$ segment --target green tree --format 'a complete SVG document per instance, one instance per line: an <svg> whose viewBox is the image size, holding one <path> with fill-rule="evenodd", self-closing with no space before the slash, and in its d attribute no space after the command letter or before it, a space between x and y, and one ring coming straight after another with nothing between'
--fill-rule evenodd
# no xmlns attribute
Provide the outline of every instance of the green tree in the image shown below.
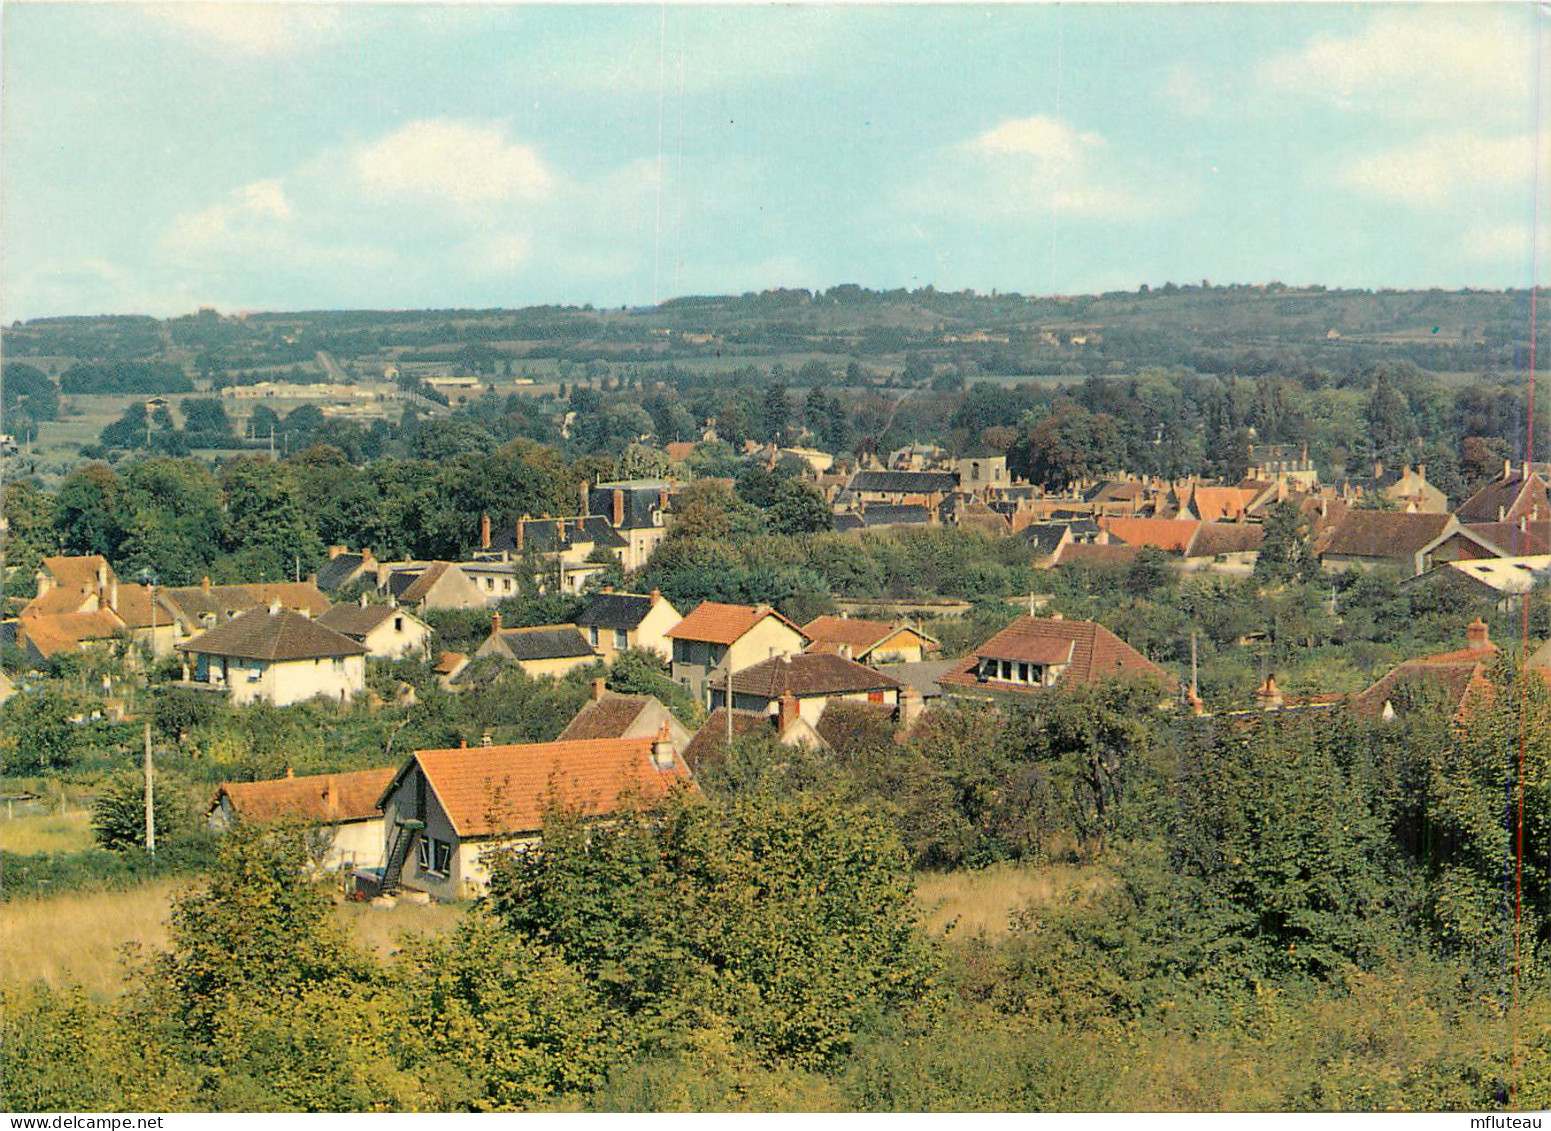
<svg viewBox="0 0 1551 1131"><path fill-rule="evenodd" d="M1310 542L1310 522L1293 500L1283 500L1270 508L1265 521L1265 532L1253 571L1254 577L1263 584L1302 584L1310 582L1320 575L1320 567Z"/></svg>

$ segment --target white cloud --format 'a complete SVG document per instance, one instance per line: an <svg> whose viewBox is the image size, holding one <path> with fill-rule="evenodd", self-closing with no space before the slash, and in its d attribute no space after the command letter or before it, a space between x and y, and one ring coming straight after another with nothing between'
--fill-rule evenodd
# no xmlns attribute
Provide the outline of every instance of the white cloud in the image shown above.
<svg viewBox="0 0 1551 1131"><path fill-rule="evenodd" d="M1026 156L1052 166L1070 167L1082 161L1085 151L1102 148L1105 140L1095 133L1080 131L1054 118L1038 115L1027 118L1008 120L983 133L968 143L968 149L985 154Z"/></svg>
<svg viewBox="0 0 1551 1131"><path fill-rule="evenodd" d="M1526 223L1480 225L1467 230L1462 239L1462 247L1465 255L1474 261L1519 267L1527 270L1531 262L1531 226ZM1551 260L1551 228L1543 227L1539 234L1537 250L1542 263Z"/></svg>
<svg viewBox="0 0 1551 1131"><path fill-rule="evenodd" d="M501 126L446 119L422 119L408 124L373 143L358 148L351 157L352 166L366 193L380 199L420 199L466 205L477 205L543 198L554 179L534 148L511 140Z"/></svg>
<svg viewBox="0 0 1551 1131"><path fill-rule="evenodd" d="M1483 5L1410 5L1381 12L1355 35L1318 35L1301 49L1267 61L1258 69L1261 80L1276 90L1327 100L1349 109L1369 109L1400 117L1453 116L1464 102L1490 113L1521 113L1533 92L1534 44L1530 29L1536 16L1533 4L1512 9Z"/></svg>
<svg viewBox="0 0 1551 1131"><path fill-rule="evenodd" d="M1377 197L1417 207L1435 207L1458 202L1467 195L1502 193L1526 189L1531 182L1537 147L1531 135L1484 137L1466 130L1433 134L1387 150L1347 161L1337 172L1337 180ZM1551 162L1551 137L1542 141L1539 150L1541 163Z"/></svg>
<svg viewBox="0 0 1551 1131"><path fill-rule="evenodd" d="M263 2L240 2L209 3L198 0L149 6L144 10L152 20L181 33L188 34L242 53L257 56L283 54L314 48L335 34L341 26L339 9L331 5Z"/></svg>
<svg viewBox="0 0 1551 1131"><path fill-rule="evenodd" d="M228 243L233 239L258 235L291 218L291 205L280 180L266 179L249 184L230 193L227 198L204 209L177 219L165 234L164 241L171 248L183 251L194 251L204 247Z"/></svg>

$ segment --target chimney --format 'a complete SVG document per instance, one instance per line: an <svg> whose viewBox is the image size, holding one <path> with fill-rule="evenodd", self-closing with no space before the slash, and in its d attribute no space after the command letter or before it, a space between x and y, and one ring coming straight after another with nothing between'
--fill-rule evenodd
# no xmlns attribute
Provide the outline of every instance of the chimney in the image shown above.
<svg viewBox="0 0 1551 1131"><path fill-rule="evenodd" d="M653 607L663 599L659 589L655 588L650 591L650 600Z"/></svg>
<svg viewBox="0 0 1551 1131"><path fill-rule="evenodd" d="M294 778L294 771L291 765L287 765L285 773L285 778L288 780Z"/></svg>
<svg viewBox="0 0 1551 1131"><path fill-rule="evenodd" d="M788 728L797 721L800 711L800 704L796 697L788 693L781 696L778 702L778 734L783 735L787 732Z"/></svg>
<svg viewBox="0 0 1551 1131"><path fill-rule="evenodd" d="M659 510L665 511L668 507L669 495L667 488L659 488L658 497L658 504Z"/></svg>
<svg viewBox="0 0 1551 1131"><path fill-rule="evenodd" d="M1512 465L1510 459L1504 459L1503 464L1503 468L1502 479L1506 482L1511 478L1512 472Z"/></svg>
<svg viewBox="0 0 1551 1131"><path fill-rule="evenodd" d="M590 512L590 496L589 485L586 480L581 480L579 487L580 514L584 517L588 516Z"/></svg>
<svg viewBox="0 0 1551 1131"><path fill-rule="evenodd" d="M1274 675L1268 675L1265 681L1256 692L1256 701L1261 710L1268 711L1281 709L1284 704L1284 697L1274 681Z"/></svg>
<svg viewBox="0 0 1551 1131"><path fill-rule="evenodd" d="M1419 463L1416 467L1416 474L1419 479L1424 480L1426 479L1426 464Z"/></svg>
<svg viewBox="0 0 1551 1131"><path fill-rule="evenodd" d="M1489 639L1489 628L1485 621L1478 617L1467 626L1467 637L1469 649L1473 651L1480 650L1485 650L1491 647Z"/></svg>
<svg viewBox="0 0 1551 1131"><path fill-rule="evenodd" d="M665 717L653 742L651 750L651 757L654 767L660 770L671 768L675 763L676 756L672 741L670 721Z"/></svg>
<svg viewBox="0 0 1551 1131"><path fill-rule="evenodd" d="M1376 480L1381 477L1384 469L1383 461L1376 459L1374 462L1374 471L1373 475Z"/></svg>
<svg viewBox="0 0 1551 1131"><path fill-rule="evenodd" d="M491 629L492 633L499 633L502 629L502 617L499 611L491 613Z"/></svg>
<svg viewBox="0 0 1551 1131"><path fill-rule="evenodd" d="M916 688L907 686L901 693L899 699L899 723L901 731L909 731L914 725L924 711L924 700L920 692Z"/></svg>
<svg viewBox="0 0 1551 1131"><path fill-rule="evenodd" d="M206 575L202 577L200 585L202 591L207 594L211 591L211 581L210 576Z"/></svg>
<svg viewBox="0 0 1551 1131"><path fill-rule="evenodd" d="M482 748L490 748L493 744L492 737L488 729L482 732L480 743Z"/></svg>
<svg viewBox="0 0 1551 1131"><path fill-rule="evenodd" d="M605 693L606 681L604 677L596 677L591 682L591 701L598 701L602 699Z"/></svg>
<svg viewBox="0 0 1551 1131"><path fill-rule="evenodd" d="M272 598L269 604L269 615L278 615L282 607L280 598L278 596Z"/></svg>
<svg viewBox="0 0 1551 1131"><path fill-rule="evenodd" d="M323 798L326 811L333 813L337 813L340 807L339 798L336 786L334 775L330 774L326 779L325 788Z"/></svg>
<svg viewBox="0 0 1551 1131"><path fill-rule="evenodd" d="M516 524L515 528L514 541L516 551L520 553L523 549L524 527L529 518L525 514Z"/></svg>
<svg viewBox="0 0 1551 1131"><path fill-rule="evenodd" d="M346 547L342 545L330 545L328 548L328 559L331 561L337 558L346 551Z"/></svg>
<svg viewBox="0 0 1551 1131"><path fill-rule="evenodd" d="M367 594L363 591L359 597L359 606L362 608L366 608L368 604Z"/></svg>
<svg viewBox="0 0 1551 1131"><path fill-rule="evenodd" d="M488 512L481 515L480 526L480 548L487 551L491 545L491 521Z"/></svg>
<svg viewBox="0 0 1551 1131"><path fill-rule="evenodd" d="M616 528L622 525L624 520L624 490L616 488L612 492L612 523Z"/></svg>

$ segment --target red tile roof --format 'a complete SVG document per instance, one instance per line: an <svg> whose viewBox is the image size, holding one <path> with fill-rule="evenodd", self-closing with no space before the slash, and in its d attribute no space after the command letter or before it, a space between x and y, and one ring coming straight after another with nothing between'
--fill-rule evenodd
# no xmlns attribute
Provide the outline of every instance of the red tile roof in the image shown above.
<svg viewBox="0 0 1551 1131"><path fill-rule="evenodd" d="M226 782L221 784L215 802L225 795L239 820L260 824L290 819L324 822L345 822L379 818L378 800L395 776L398 768L390 766L361 771L292 777L254 782Z"/></svg>
<svg viewBox="0 0 1551 1131"><path fill-rule="evenodd" d="M771 608L726 604L707 601L700 604L665 634L668 638L682 639L722 644L730 644L739 639L764 618L773 616L800 634L801 629Z"/></svg>
<svg viewBox="0 0 1551 1131"><path fill-rule="evenodd" d="M1142 547L1151 547L1167 552L1184 554L1201 523L1195 520L1103 517L1097 520L1101 528L1126 545Z"/></svg>
<svg viewBox="0 0 1551 1131"><path fill-rule="evenodd" d="M1191 505L1196 515L1204 522L1214 522L1239 518L1260 493L1255 490L1232 487L1197 487L1191 495Z"/></svg>
<svg viewBox="0 0 1551 1131"><path fill-rule="evenodd" d="M677 784L694 784L681 758L661 770L651 762L653 738L592 740L418 751L384 792L384 798L407 773L419 768L460 838L527 833L541 829L545 812L553 805L578 811L585 816L606 816L634 806L649 806L664 799Z"/></svg>
<svg viewBox="0 0 1551 1131"><path fill-rule="evenodd" d="M1029 691L1034 689L1020 684L979 680L976 671L981 657L1035 663L1060 663L1068 653L1071 661L1056 686L1065 687L1098 682L1105 679L1144 673L1161 678L1169 687L1176 684L1172 676L1140 654L1105 627L1090 621L1048 618L1022 617L1000 631L937 680L940 685Z"/></svg>
<svg viewBox="0 0 1551 1131"><path fill-rule="evenodd" d="M644 695L622 695L609 692L600 699L588 700L558 736L557 741L570 741L620 738L654 699Z"/></svg>
<svg viewBox="0 0 1551 1131"><path fill-rule="evenodd" d="M46 658L78 648L83 642L112 639L125 627L118 617L106 610L26 617L16 622L19 635L25 638L39 654Z"/></svg>
<svg viewBox="0 0 1551 1131"><path fill-rule="evenodd" d="M820 616L803 625L801 631L812 641L807 650L811 652L836 650L838 645L849 645L853 656L860 656L901 629L890 622L833 616Z"/></svg>
<svg viewBox="0 0 1551 1131"><path fill-rule="evenodd" d="M1144 547L1118 544L1068 543L1060 548L1055 561L1058 566L1083 563L1102 565L1124 565L1135 561Z"/></svg>

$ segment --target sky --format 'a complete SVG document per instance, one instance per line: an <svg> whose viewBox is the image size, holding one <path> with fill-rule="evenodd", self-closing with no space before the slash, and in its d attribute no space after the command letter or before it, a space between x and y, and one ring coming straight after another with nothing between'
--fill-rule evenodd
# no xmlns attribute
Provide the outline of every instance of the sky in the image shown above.
<svg viewBox="0 0 1551 1131"><path fill-rule="evenodd" d="M3 5L3 99L0 103L0 317L338 308L508 307L547 303L646 304L676 296L844 284L1076 294L1200 280L1366 287L1523 287L1550 257L1551 193L1551 13L1531 4L581 6L11 3Z"/></svg>

